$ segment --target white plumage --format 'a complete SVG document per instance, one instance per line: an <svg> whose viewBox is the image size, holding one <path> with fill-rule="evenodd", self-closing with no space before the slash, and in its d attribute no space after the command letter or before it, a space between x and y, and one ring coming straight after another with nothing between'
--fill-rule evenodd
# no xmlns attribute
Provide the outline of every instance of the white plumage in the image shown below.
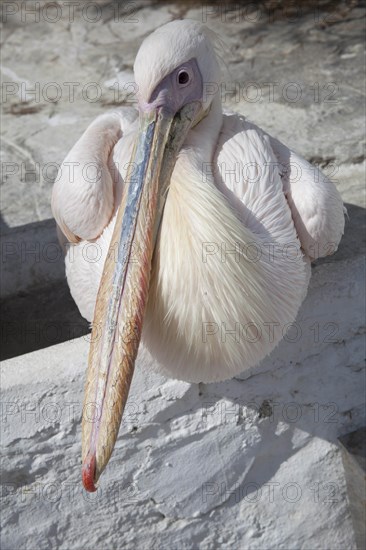
<svg viewBox="0 0 366 550"><path fill-rule="evenodd" d="M223 114L219 95L205 97L204 106L209 112L189 133L175 164L154 255L148 302L143 331L143 342L157 359L162 372L171 377L195 382L221 380L232 377L262 360L278 343L288 325L294 321L306 293L310 274L310 260L336 250L344 229L343 203L335 187L323 174L285 146L237 114ZM75 242L66 253L66 273L71 292L83 316L92 321L96 297L137 129L138 112L129 107L100 116L92 123L65 159L53 191L52 206L57 223L69 241ZM140 92L140 101L147 101L157 84L178 65L195 56L206 83L217 81L217 65L211 34L201 24L190 21L175 21L159 29L144 42L136 59L135 76ZM78 162L73 182L70 178L70 162ZM90 166L90 174L86 178L85 165Z"/></svg>

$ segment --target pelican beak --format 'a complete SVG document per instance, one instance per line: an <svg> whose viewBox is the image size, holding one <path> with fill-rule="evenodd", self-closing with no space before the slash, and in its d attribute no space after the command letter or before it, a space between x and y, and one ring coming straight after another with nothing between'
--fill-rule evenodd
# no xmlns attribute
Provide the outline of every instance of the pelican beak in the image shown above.
<svg viewBox="0 0 366 550"><path fill-rule="evenodd" d="M118 433L132 378L141 335L144 314L148 296L152 257L172 173L177 155L200 108L199 101L186 104L176 115L161 107L147 114L141 113L139 132L130 163L123 198L118 213L98 293L92 332L84 400L82 426L82 479L86 491L96 491L95 485L111 456Z"/></svg>

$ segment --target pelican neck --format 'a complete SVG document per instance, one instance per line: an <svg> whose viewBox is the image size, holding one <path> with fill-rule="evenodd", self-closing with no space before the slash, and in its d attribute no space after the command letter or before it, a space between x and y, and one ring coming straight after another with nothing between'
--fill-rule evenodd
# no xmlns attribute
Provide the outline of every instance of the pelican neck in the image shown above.
<svg viewBox="0 0 366 550"><path fill-rule="evenodd" d="M182 149L190 152L194 151L199 158L203 161L212 162L215 152L218 139L223 123L223 117L221 101L221 97L217 94L212 101L210 109L206 117L193 128L190 131Z"/></svg>

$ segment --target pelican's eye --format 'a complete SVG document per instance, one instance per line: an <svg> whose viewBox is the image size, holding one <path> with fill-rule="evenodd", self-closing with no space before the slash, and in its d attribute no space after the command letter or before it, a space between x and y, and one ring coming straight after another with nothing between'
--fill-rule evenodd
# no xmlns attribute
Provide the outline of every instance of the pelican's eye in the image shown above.
<svg viewBox="0 0 366 550"><path fill-rule="evenodd" d="M177 77L178 84L182 87L186 86L190 82L191 78L189 73L187 70L183 69L178 72Z"/></svg>

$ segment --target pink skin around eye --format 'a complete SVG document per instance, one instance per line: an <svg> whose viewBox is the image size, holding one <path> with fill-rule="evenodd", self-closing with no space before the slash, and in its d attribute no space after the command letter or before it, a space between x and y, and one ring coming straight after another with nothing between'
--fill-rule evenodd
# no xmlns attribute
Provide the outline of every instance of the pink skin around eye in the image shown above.
<svg viewBox="0 0 366 550"><path fill-rule="evenodd" d="M145 102L140 98L138 103L140 111L144 113L148 113L161 107L164 107L176 114L185 104L195 101L202 101L203 89L202 77L195 59L191 59L180 68L175 70L164 78L157 86L151 96L149 101ZM186 84L180 85L178 81L178 76L180 72L187 72L189 76L189 80Z"/></svg>

